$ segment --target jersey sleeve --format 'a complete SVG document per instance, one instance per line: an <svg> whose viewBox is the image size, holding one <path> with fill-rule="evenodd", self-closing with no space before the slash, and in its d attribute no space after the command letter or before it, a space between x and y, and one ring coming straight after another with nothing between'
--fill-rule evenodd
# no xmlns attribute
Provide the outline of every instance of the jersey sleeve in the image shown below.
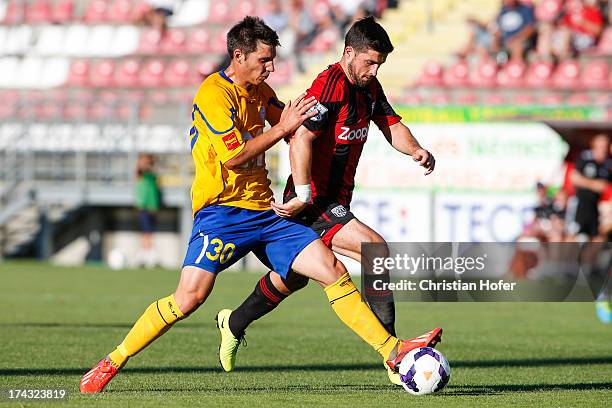
<svg viewBox="0 0 612 408"><path fill-rule="evenodd" d="M266 119L271 126L275 126L280 120L281 115L284 108L284 102L279 101L275 93L270 86L268 87L268 91L266 94Z"/></svg>
<svg viewBox="0 0 612 408"><path fill-rule="evenodd" d="M584 170L586 166L587 161L585 155L586 157L586 152L582 152L578 160L576 161L575 166L575 170L577 170L580 174L584 174Z"/></svg>
<svg viewBox="0 0 612 408"><path fill-rule="evenodd" d="M200 137L206 136L222 164L225 163L237 155L244 148L245 142L240 131L236 126L237 106L234 104L230 95L220 88L209 87L205 90L200 90L194 99L193 114L192 112L194 130L199 133Z"/></svg>
<svg viewBox="0 0 612 408"><path fill-rule="evenodd" d="M315 106L318 109L319 113L306 121L302 124L313 133L318 134L329 128L334 120L337 116L345 94L345 82L338 70L334 70L330 68L319 75L313 82L310 88L306 91L307 97L314 96L318 102L323 108Z"/></svg>
<svg viewBox="0 0 612 408"><path fill-rule="evenodd" d="M372 119L379 129L387 128L401 121L402 118L396 113L390 103L389 103L379 82L376 79L376 97L373 115L372 114Z"/></svg>

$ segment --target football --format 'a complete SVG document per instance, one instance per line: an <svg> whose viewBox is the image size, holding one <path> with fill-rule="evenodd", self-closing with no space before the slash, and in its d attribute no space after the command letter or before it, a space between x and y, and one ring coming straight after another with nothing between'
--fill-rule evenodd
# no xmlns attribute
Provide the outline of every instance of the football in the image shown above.
<svg viewBox="0 0 612 408"><path fill-rule="evenodd" d="M424 347L411 350L400 363L399 372L402 381L402 385L407 392L416 395L424 395L440 391L446 386L450 378L450 367L448 362L441 352L430 347Z"/></svg>

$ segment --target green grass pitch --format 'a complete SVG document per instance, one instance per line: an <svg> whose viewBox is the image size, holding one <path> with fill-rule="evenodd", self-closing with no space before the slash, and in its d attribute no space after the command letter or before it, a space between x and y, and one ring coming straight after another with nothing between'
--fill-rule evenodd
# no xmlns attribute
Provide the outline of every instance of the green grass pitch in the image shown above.
<svg viewBox="0 0 612 408"><path fill-rule="evenodd" d="M212 318L221 307L235 307L252 289L260 274L226 272L221 275L211 296L203 307L135 357L101 395L81 395L78 391L78 380L88 369L120 342L135 320L151 302L170 293L176 285L178 272L162 270L137 270L111 271L103 267L62 268L31 262L0 263L0 389L66 389L70 395L67 401L46 403L50 406L357 406L407 407L432 406L446 407L503 406L612 407L612 327L598 322L591 303L398 303L398 332L405 337L418 335L437 324L445 328L444 340L440 347L450 361L452 372L450 383L442 393L424 397L412 396L389 384L380 357L339 321L331 310L322 291L313 283L280 306L275 312L255 323L247 332L248 347L239 349L237 371L227 374L222 372L217 361L218 334ZM7 401L5 390L0 406L40 406L41 402Z"/></svg>

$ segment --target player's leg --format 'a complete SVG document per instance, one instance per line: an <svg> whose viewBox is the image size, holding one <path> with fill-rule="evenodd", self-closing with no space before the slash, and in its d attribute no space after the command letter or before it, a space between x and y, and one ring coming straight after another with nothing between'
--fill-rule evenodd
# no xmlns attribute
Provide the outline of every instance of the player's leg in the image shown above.
<svg viewBox="0 0 612 408"><path fill-rule="evenodd" d="M192 266L186 266L182 269L180 281L175 293L154 302L148 306L118 347L81 378L80 389L83 393L101 392L106 385L127 362L129 358L135 355L171 328L173 324L189 315L203 303L210 293L213 287L216 275L205 270Z"/></svg>

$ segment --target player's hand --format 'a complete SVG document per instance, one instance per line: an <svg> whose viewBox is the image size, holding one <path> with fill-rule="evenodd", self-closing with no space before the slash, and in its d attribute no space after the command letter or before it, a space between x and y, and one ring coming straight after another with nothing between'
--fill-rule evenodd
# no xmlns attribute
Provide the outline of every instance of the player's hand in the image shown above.
<svg viewBox="0 0 612 408"><path fill-rule="evenodd" d="M307 205L307 203L304 203L296 197L284 204L276 204L275 202L271 202L271 206L274 211L278 215L283 218L292 218L298 215Z"/></svg>
<svg viewBox="0 0 612 408"><path fill-rule="evenodd" d="M424 175L428 175L434 171L435 165L435 160L434 156L430 152L426 150L421 148L416 150L412 155L413 160L420 163L418 164L426 169Z"/></svg>
<svg viewBox="0 0 612 408"><path fill-rule="evenodd" d="M305 92L293 101L288 101L285 106L281 115L278 125L284 129L287 135L290 135L294 133L304 121L314 116L319 112L315 109L308 113L309 109L314 106L317 102L314 96L307 97Z"/></svg>

